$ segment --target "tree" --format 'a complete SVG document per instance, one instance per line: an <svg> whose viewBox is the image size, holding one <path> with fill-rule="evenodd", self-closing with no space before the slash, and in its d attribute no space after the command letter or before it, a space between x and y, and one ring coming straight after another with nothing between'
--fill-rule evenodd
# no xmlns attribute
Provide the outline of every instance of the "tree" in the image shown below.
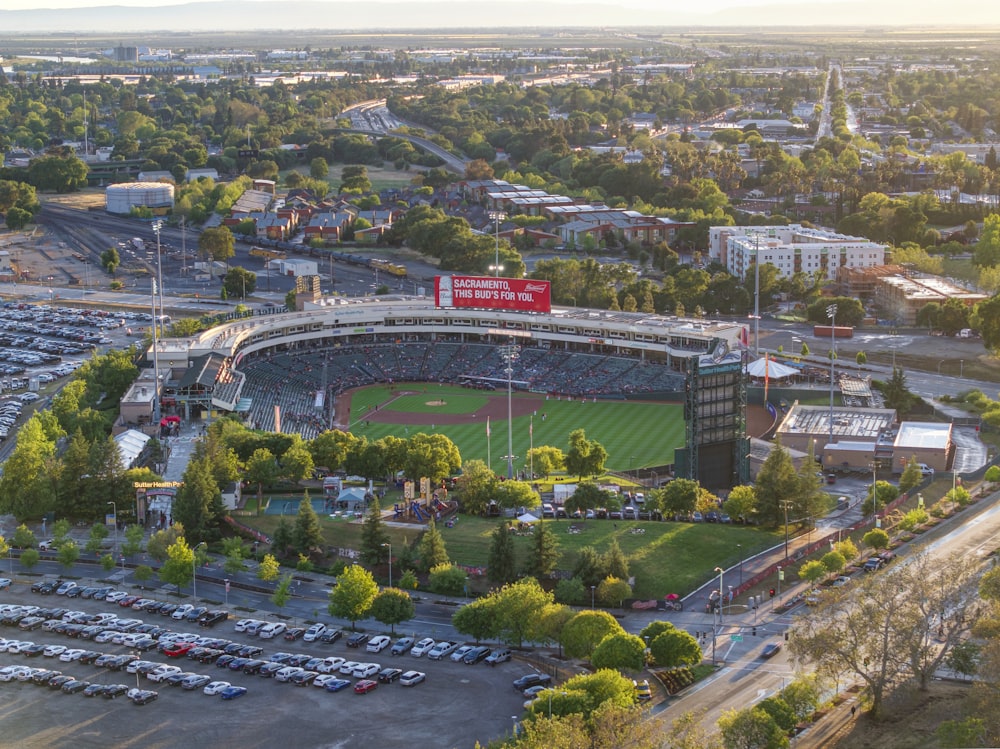
<svg viewBox="0 0 1000 749"><path fill-rule="evenodd" d="M38 518L51 508L53 495L51 464L55 454L55 440L46 434L42 418L37 411L18 431L16 446L4 465L4 471L0 481L0 512L12 514L19 519Z"/></svg>
<svg viewBox="0 0 1000 749"><path fill-rule="evenodd" d="M437 528L432 518L420 542L420 559L421 567L427 572L440 565L450 563L443 538Z"/></svg>
<svg viewBox="0 0 1000 749"><path fill-rule="evenodd" d="M104 572L107 573L114 569L115 565L115 560L113 556L109 553L101 556L100 560L100 564Z"/></svg>
<svg viewBox="0 0 1000 749"><path fill-rule="evenodd" d="M257 514L261 515L263 502L263 486L272 484L278 476L278 467L274 455L266 448L257 448L252 454L246 465L245 480L257 486Z"/></svg>
<svg viewBox="0 0 1000 749"><path fill-rule="evenodd" d="M290 573L283 576L280 581L276 586L274 591L270 599L280 611L286 605L291 596L290 588L292 579L292 575Z"/></svg>
<svg viewBox="0 0 1000 749"><path fill-rule="evenodd" d="M528 481L508 480L498 483L494 491L494 498L501 509L515 509L520 507L533 508L541 504L540 497Z"/></svg>
<svg viewBox="0 0 1000 749"><path fill-rule="evenodd" d="M820 561L828 573L833 574L840 573L846 565L846 560L838 551L834 550L824 554Z"/></svg>
<svg viewBox="0 0 1000 749"><path fill-rule="evenodd" d="M223 567L224 571L229 575L233 575L246 570L246 565L242 553L238 550L233 550L226 555Z"/></svg>
<svg viewBox="0 0 1000 749"><path fill-rule="evenodd" d="M8 229L12 231L18 231L24 228L30 224L34 217L32 213L17 206L13 206L8 210L4 216L5 223Z"/></svg>
<svg viewBox="0 0 1000 749"><path fill-rule="evenodd" d="M323 534L318 517L312 505L312 502L307 491L300 502L293 533L294 544L296 549L307 556L317 549L322 549L323 539Z"/></svg>
<svg viewBox="0 0 1000 749"><path fill-rule="evenodd" d="M457 448L449 438L441 434L426 434L420 433L410 438L407 444L404 469L408 477L428 477L434 485L454 473L462 466L461 456Z"/></svg>
<svg viewBox="0 0 1000 749"><path fill-rule="evenodd" d="M565 500L564 507L568 514L578 510L583 511L600 507L607 507L611 493L598 487L593 481L582 481L577 486L576 490Z"/></svg>
<svg viewBox="0 0 1000 749"><path fill-rule="evenodd" d="M102 548L103 541L109 534L106 524L100 523L94 523L91 527L85 549L88 553L97 554Z"/></svg>
<svg viewBox="0 0 1000 749"><path fill-rule="evenodd" d="M737 485L731 490L727 499L723 504L723 510L734 519L746 519L754 517L757 513L757 499L755 490L753 486L745 485Z"/></svg>
<svg viewBox="0 0 1000 749"><path fill-rule="evenodd" d="M678 478L668 483L664 488L657 491L654 501L658 504L661 512L668 517L680 516L685 517L689 516L696 508L699 491L699 486L697 482L690 479Z"/></svg>
<svg viewBox="0 0 1000 749"><path fill-rule="evenodd" d="M141 552L142 546L142 542L145 537L145 529L137 524L127 526L124 533L125 539L121 547L121 553L126 556L133 556Z"/></svg>
<svg viewBox="0 0 1000 749"><path fill-rule="evenodd" d="M395 625L412 619L415 613L415 606L413 600L405 591L394 588L389 588L381 591L372 601L370 615L376 620L384 624L389 624L393 635Z"/></svg>
<svg viewBox="0 0 1000 749"><path fill-rule="evenodd" d="M880 528L874 528L864 534L862 538L862 543L866 546L875 550L883 550L888 548L890 540L888 533Z"/></svg>
<svg viewBox="0 0 1000 749"><path fill-rule="evenodd" d="M85 162L74 156L67 156L47 155L32 160L28 168L28 182L39 190L61 193L73 192L87 185L88 168Z"/></svg>
<svg viewBox="0 0 1000 749"><path fill-rule="evenodd" d="M602 640L595 649L591 657L591 664L598 669L606 668L627 671L639 672L645 665L645 643L641 638L632 634L622 633L610 635Z"/></svg>
<svg viewBox="0 0 1000 749"><path fill-rule="evenodd" d="M166 583L175 585L178 589L193 580L195 556L194 551L188 545L185 539L181 536L167 548L167 557L159 571L159 577Z"/></svg>
<svg viewBox="0 0 1000 749"><path fill-rule="evenodd" d="M328 178L329 174L329 166L327 161L322 157L315 157L310 162L310 177L319 180L324 180Z"/></svg>
<svg viewBox="0 0 1000 749"><path fill-rule="evenodd" d="M406 569L398 582L398 586L404 590L416 590L418 586L418 581L413 569Z"/></svg>
<svg viewBox="0 0 1000 749"><path fill-rule="evenodd" d="M257 279L257 274L239 266L233 266L228 270L223 278L223 288L226 290L227 298L245 300L248 295L253 295L256 289Z"/></svg>
<svg viewBox="0 0 1000 749"><path fill-rule="evenodd" d="M204 259L227 263L235 254L235 239L228 227L224 226L205 228L199 237L198 252Z"/></svg>
<svg viewBox="0 0 1000 749"><path fill-rule="evenodd" d="M196 459L189 462L184 472L182 486L178 489L174 502L172 512L173 519L183 525L185 537L194 545L204 541L213 541L219 538L220 534L219 526L225 513L222 503L221 493L213 475L212 466L208 459Z"/></svg>
<svg viewBox="0 0 1000 749"><path fill-rule="evenodd" d="M543 476L547 478L554 472L563 469L565 457L561 449L553 446L540 446L529 449L528 454L528 462L535 474Z"/></svg>
<svg viewBox="0 0 1000 749"><path fill-rule="evenodd" d="M913 408L914 397L907 387L905 374L902 369L897 367L893 371L890 380L883 385L883 393L886 408L896 409L899 419L904 419Z"/></svg>
<svg viewBox="0 0 1000 749"><path fill-rule="evenodd" d="M497 634L503 641L520 647L526 639L530 638L537 626L539 617L545 608L553 603L553 597L551 593L542 589L537 580L533 578L527 578L506 585L490 595L496 599Z"/></svg>
<svg viewBox="0 0 1000 749"><path fill-rule="evenodd" d="M528 573L539 577L547 576L555 570L560 556L558 540L550 529L548 523L540 522L535 524L533 532L531 549L527 563Z"/></svg>
<svg viewBox="0 0 1000 749"><path fill-rule="evenodd" d="M79 548L74 541L69 540L58 547L57 558L60 564L67 569L71 568L79 558L80 552Z"/></svg>
<svg viewBox="0 0 1000 749"><path fill-rule="evenodd" d="M600 443L594 440L587 440L584 429L576 429L569 434L569 450L565 453L564 462L567 472L581 478L600 475L604 471L604 467L607 456L607 451Z"/></svg>
<svg viewBox="0 0 1000 749"><path fill-rule="evenodd" d="M499 481L495 473L489 469L483 460L467 460L463 466L462 475L459 480L461 503L463 511L470 514L481 514L485 512L489 503L493 498L494 492Z"/></svg>
<svg viewBox="0 0 1000 749"><path fill-rule="evenodd" d="M53 523L51 528L52 536L52 544L57 550L70 540L69 538L70 524L67 519L61 518Z"/></svg>
<svg viewBox="0 0 1000 749"><path fill-rule="evenodd" d="M20 558L20 562L25 569L30 570L37 564L40 558L39 552L33 548L27 548L22 551Z"/></svg>
<svg viewBox="0 0 1000 749"><path fill-rule="evenodd" d="M576 614L569 606L559 603L546 605L538 615L533 635L535 640L544 643L559 643L559 657L562 657L561 635L565 624Z"/></svg>
<svg viewBox="0 0 1000 749"><path fill-rule="evenodd" d="M777 525L782 522L785 516L784 506L787 502L792 506L796 505L801 482L788 452L779 442L771 452L758 473L755 489L758 507L758 515L764 524Z"/></svg>
<svg viewBox="0 0 1000 749"><path fill-rule="evenodd" d="M281 517L272 536L271 543L271 549L274 554L283 557L288 554L289 550L294 544L294 533L292 525L283 517Z"/></svg>
<svg viewBox="0 0 1000 749"><path fill-rule="evenodd" d="M604 605L608 607L617 606L622 606L624 600L630 597L632 593L631 586L624 580L608 575L597 587L596 595L599 601Z"/></svg>
<svg viewBox="0 0 1000 749"><path fill-rule="evenodd" d="M168 557L169 553L169 549L176 541L184 536L184 529L181 524L175 522L170 526L159 531L154 532L150 537L147 543L147 551L150 556L157 561L163 563Z"/></svg>
<svg viewBox="0 0 1000 749"><path fill-rule="evenodd" d="M510 528L506 521L501 521L491 535L491 544L487 567L487 576L490 581L501 584L509 583L515 580L517 576L515 549Z"/></svg>
<svg viewBox="0 0 1000 749"><path fill-rule="evenodd" d="M349 620L353 630L359 619L367 618L373 602L378 594L378 586L370 572L362 567L355 564L346 568L337 579L337 584L330 590L328 610L330 615Z"/></svg>
<svg viewBox="0 0 1000 749"><path fill-rule="evenodd" d="M923 477L916 456L911 456L899 480L898 487L900 493L906 493L919 485L923 481ZM1000 467L992 466L992 468L997 468L1000 473Z"/></svg>
<svg viewBox="0 0 1000 749"><path fill-rule="evenodd" d="M622 581L627 581L629 577L629 564L627 559L621 549L616 537L612 537L608 547L605 551L601 558L603 570L607 576L615 577Z"/></svg>
<svg viewBox="0 0 1000 749"><path fill-rule="evenodd" d="M561 641L567 656L573 658L589 658L599 643L608 635L624 633L623 629L616 619L605 611L579 611L563 628Z"/></svg>
<svg viewBox="0 0 1000 749"><path fill-rule="evenodd" d="M276 558L271 554L265 554L264 558L259 562L257 573L257 577L264 582L270 582L277 579L280 574L280 566Z"/></svg>
<svg viewBox="0 0 1000 749"><path fill-rule="evenodd" d="M758 706L737 711L732 709L723 713L718 722L723 745L727 749L783 749L789 745L789 739L770 715Z"/></svg>
<svg viewBox="0 0 1000 749"><path fill-rule="evenodd" d="M574 567L574 578L579 579L584 587L595 586L609 574L605 568L603 559L592 546L584 546L578 551L576 563Z"/></svg>
<svg viewBox="0 0 1000 749"><path fill-rule="evenodd" d="M429 572L429 587L432 592L448 596L457 596L462 595L466 588L467 580L467 575L462 569L450 563L446 562L433 566Z"/></svg>
<svg viewBox="0 0 1000 749"><path fill-rule="evenodd" d="M100 258L101 264L105 271L113 276L120 265L121 261L117 248L112 247L102 252Z"/></svg>
<svg viewBox="0 0 1000 749"><path fill-rule="evenodd" d="M696 639L686 631L672 627L658 633L649 640L648 644L652 661L660 668L674 668L682 666L693 666L701 661L703 656L701 647Z"/></svg>
<svg viewBox="0 0 1000 749"><path fill-rule="evenodd" d="M485 639L495 637L498 631L497 602L496 597L489 596L475 600L457 610L452 617L452 624L458 632L472 637L477 644Z"/></svg>
<svg viewBox="0 0 1000 749"><path fill-rule="evenodd" d="M360 547L361 561L368 566L373 566L381 564L385 561L390 561L388 557L388 545L392 541L381 516L380 504L377 498L372 498L361 529L361 542Z"/></svg>
<svg viewBox="0 0 1000 749"><path fill-rule="evenodd" d="M829 574L827 567L821 561L815 560L811 560L802 565L798 572L799 578L805 580L811 584L815 584Z"/></svg>
<svg viewBox="0 0 1000 749"><path fill-rule="evenodd" d="M862 506L862 513L869 516L874 512L878 512L883 510L888 504L896 499L899 492L898 488L887 481L877 481L868 491L868 495Z"/></svg>
<svg viewBox="0 0 1000 749"><path fill-rule="evenodd" d="M25 524L21 524L16 529L12 539L12 543L15 548L26 549L37 547L37 539L34 533Z"/></svg>

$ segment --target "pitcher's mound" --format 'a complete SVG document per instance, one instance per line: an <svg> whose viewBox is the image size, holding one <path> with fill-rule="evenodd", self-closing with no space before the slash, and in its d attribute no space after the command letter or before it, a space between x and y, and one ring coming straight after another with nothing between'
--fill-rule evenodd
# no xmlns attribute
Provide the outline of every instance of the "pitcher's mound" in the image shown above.
<svg viewBox="0 0 1000 749"><path fill-rule="evenodd" d="M425 402L425 406L439 407L447 405L447 401L443 400L433 400Z"/></svg>

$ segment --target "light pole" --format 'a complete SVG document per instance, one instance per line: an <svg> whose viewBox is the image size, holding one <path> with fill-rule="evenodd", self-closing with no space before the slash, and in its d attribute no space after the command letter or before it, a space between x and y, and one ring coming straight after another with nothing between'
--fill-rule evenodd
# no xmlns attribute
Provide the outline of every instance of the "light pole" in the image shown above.
<svg viewBox="0 0 1000 749"><path fill-rule="evenodd" d="M392 588L392 553L391 542L381 544L382 547L388 547L389 555L388 563L389 569L389 587Z"/></svg>
<svg viewBox="0 0 1000 749"><path fill-rule="evenodd" d="M595 592L596 586L592 585L589 587L591 588L592 598L592 611L595 607Z"/></svg>
<svg viewBox="0 0 1000 749"><path fill-rule="evenodd" d="M874 460L871 464L873 481L872 482L872 503L873 521L877 527L878 523L877 510L877 496L876 492L877 476L877 469L878 465Z"/></svg>
<svg viewBox="0 0 1000 749"><path fill-rule="evenodd" d="M193 597L197 597L196 589L197 555L198 549L207 544L204 542L200 542L202 543L197 544L193 551L194 552L192 560L193 578L192 577L193 589Z"/></svg>
<svg viewBox="0 0 1000 749"><path fill-rule="evenodd" d="M505 363L507 379L507 423L508 439L507 462L507 476L508 480L513 479L514 475L513 468L512 427L512 378L513 364L517 360L519 353L519 347L512 343L501 348L501 355Z"/></svg>
<svg viewBox="0 0 1000 749"><path fill-rule="evenodd" d="M720 567L716 567L715 570L719 575L719 622L721 627L723 615L723 569Z"/></svg>
<svg viewBox="0 0 1000 749"><path fill-rule="evenodd" d="M790 501L784 499L781 503L784 511L784 519L785 541L784 546L785 554L784 554L786 564L788 561L788 544L789 540L788 529L788 508Z"/></svg>
<svg viewBox="0 0 1000 749"><path fill-rule="evenodd" d="M495 273L495 277L499 277L500 272L504 270L504 267L500 264L499 257L499 221L505 214L501 211L492 211L491 216L495 222L495 263L488 268Z"/></svg>
<svg viewBox="0 0 1000 749"><path fill-rule="evenodd" d="M759 358L759 331L760 309L759 310L760 294L759 263L759 233L755 237L755 248L754 252L755 270L754 303L754 359Z"/></svg>
<svg viewBox="0 0 1000 749"><path fill-rule="evenodd" d="M831 342L830 365L830 402L829 425L829 441L831 445L834 441L834 424L833 420L834 406L835 344L835 319L838 309L836 304L831 304L826 309L827 315L831 320Z"/></svg>
<svg viewBox="0 0 1000 749"><path fill-rule="evenodd" d="M739 585L742 586L742 581L743 573L742 571L743 565L742 544L737 544L738 551L740 559L739 570Z"/></svg>
<svg viewBox="0 0 1000 749"><path fill-rule="evenodd" d="M118 545L117 538L118 529L117 528L117 509L115 501L109 501L106 503L113 507L114 523L114 548L117 552Z"/></svg>
<svg viewBox="0 0 1000 749"><path fill-rule="evenodd" d="M161 258L161 250L160 235L163 224L162 220L157 220L152 223L151 227L156 237L157 249L157 282L159 286L159 310L160 316L153 321L158 326L162 325L163 307L163 294L162 281ZM162 337L164 329L160 328L160 336Z"/></svg>

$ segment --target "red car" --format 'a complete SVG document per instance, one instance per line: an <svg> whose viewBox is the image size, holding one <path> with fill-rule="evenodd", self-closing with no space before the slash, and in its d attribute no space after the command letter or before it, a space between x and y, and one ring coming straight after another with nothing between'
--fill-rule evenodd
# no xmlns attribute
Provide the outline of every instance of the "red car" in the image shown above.
<svg viewBox="0 0 1000 749"><path fill-rule="evenodd" d="M175 658L179 658L185 655L195 647L194 643L188 642L179 642L171 645L164 649L164 654L169 657Z"/></svg>
<svg viewBox="0 0 1000 749"><path fill-rule="evenodd" d="M367 679L362 679L355 684L354 691L357 694L365 694L377 688L379 682Z"/></svg>
<svg viewBox="0 0 1000 749"><path fill-rule="evenodd" d="M134 603L140 599L140 596L136 596L127 596L118 602L121 607L131 607Z"/></svg>

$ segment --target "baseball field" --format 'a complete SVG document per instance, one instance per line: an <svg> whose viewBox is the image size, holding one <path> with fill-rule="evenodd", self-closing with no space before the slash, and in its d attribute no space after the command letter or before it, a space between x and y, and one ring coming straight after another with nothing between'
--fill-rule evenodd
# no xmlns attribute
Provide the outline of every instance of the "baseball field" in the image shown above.
<svg viewBox="0 0 1000 749"><path fill-rule="evenodd" d="M512 418L508 421L508 400L506 390L489 391L424 383L395 383L357 389L337 399L337 421L340 428L375 439L390 435L403 437L420 432L445 434L456 444L464 460L480 458L498 470L505 465L508 451L508 426L510 422L515 470L525 469L529 447L547 445L567 449L569 432L582 427L589 439L599 441L608 452L607 469L621 472L674 463L674 449L684 446L685 432L682 406L676 403L558 398L537 394L513 392L509 405Z"/></svg>

